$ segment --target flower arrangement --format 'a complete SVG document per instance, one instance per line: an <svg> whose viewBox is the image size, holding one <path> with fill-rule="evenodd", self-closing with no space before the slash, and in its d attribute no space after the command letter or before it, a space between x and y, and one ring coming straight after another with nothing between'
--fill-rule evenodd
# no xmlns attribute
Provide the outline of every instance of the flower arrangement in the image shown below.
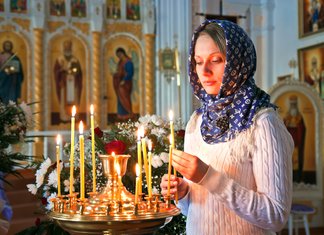
<svg viewBox="0 0 324 235"><path fill-rule="evenodd" d="M14 152L12 149L12 146L19 143L26 141L26 134L27 130L31 123L32 115L30 107L25 103L17 104L11 101L7 104L0 102L0 162L1 160L0 169L0 203L1 201L0 210L0 231L7 231L9 222L13 215L11 206L7 200L6 194L4 188L4 183L10 184L5 177L9 174L17 176L21 176L17 168L23 168L22 162L27 160L31 157L18 152Z"/></svg>
<svg viewBox="0 0 324 235"><path fill-rule="evenodd" d="M27 160L30 157L18 152L12 152L9 147L16 144L26 141L26 133L28 128L31 124L32 117L32 113L29 104L23 103L19 104L19 105L14 102L10 101L8 104L0 103L0 162L1 160L0 169L1 174L0 177L0 181L7 182L3 177L7 174L13 174L18 176L19 172L16 171L17 167L21 167L21 161Z"/></svg>
<svg viewBox="0 0 324 235"><path fill-rule="evenodd" d="M103 175L102 166L98 156L101 154L110 154L113 152L116 154L127 154L131 155L128 161L126 173L123 178L123 183L127 190L134 193L135 185L135 165L137 162L137 131L140 126L145 129L145 139L152 141L153 148L152 151L152 181L153 193L160 193L160 181L163 175L167 173L168 163L168 156L170 127L167 121L156 115L146 115L138 119L138 121L131 121L118 123L111 125L108 129L104 131L99 128L95 128L96 173L97 191L100 192L106 185L106 179ZM56 197L57 189L57 180L56 163L49 158L36 165L36 183L27 185L29 191L41 199L44 205L43 212L49 211L52 207L51 198ZM86 188L88 192L92 191L92 184L91 147L92 137L89 133L85 133L84 149L85 155L85 168ZM155 234L185 234L185 216L179 215L163 228ZM183 149L184 137L183 123L179 120L174 123L175 131L175 141L177 149ZM68 193L70 187L68 163L61 162L61 188L63 188L65 193ZM79 159L75 156L74 170L75 181L73 185L75 191L79 192ZM64 155L69 158L71 143L67 143L64 148ZM79 156L80 149L77 142L74 151L76 156ZM144 190L148 190L146 184ZM30 234L28 233L19 233L22 234Z"/></svg>

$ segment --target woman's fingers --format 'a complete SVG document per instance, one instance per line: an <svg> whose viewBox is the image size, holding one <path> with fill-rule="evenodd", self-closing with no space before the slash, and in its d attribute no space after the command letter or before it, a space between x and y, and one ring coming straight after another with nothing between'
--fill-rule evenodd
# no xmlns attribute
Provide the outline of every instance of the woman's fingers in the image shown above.
<svg viewBox="0 0 324 235"><path fill-rule="evenodd" d="M160 185L161 189L161 194L164 196L168 194L168 174L165 174L162 178ZM177 189L178 182L177 181L177 177L173 175L170 175L170 193L172 194L176 193Z"/></svg>
<svg viewBox="0 0 324 235"><path fill-rule="evenodd" d="M172 164L176 170L186 178L192 181L197 183L201 180L207 171L208 167L208 165L206 164L197 157L193 155L177 150L173 150L172 160Z"/></svg>

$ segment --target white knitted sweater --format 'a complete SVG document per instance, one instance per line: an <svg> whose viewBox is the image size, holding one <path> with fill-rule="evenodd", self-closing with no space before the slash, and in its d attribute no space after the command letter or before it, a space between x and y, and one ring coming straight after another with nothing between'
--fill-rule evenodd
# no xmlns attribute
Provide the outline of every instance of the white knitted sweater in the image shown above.
<svg viewBox="0 0 324 235"><path fill-rule="evenodd" d="M282 121L276 112L271 109L264 109L257 114L254 119L254 125L248 130L239 134L233 141L211 145L204 142L200 133L201 115L193 114L186 128L185 145L185 151L198 157L210 166L203 179L197 184L189 182L189 193L179 201L178 205L184 215L187 215L187 222L186 226L188 235L246 235L275 234L270 231L278 231L285 225L290 211L292 192L292 161L293 141Z"/></svg>

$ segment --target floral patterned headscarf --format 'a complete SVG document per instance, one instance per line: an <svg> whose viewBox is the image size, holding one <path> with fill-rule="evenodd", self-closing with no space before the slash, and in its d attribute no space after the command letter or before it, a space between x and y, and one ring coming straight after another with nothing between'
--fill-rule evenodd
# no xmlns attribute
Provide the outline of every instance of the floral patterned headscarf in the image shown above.
<svg viewBox="0 0 324 235"><path fill-rule="evenodd" d="M211 144L215 144L221 142L226 142L235 138L237 134L249 128L253 123L253 118L259 109L265 107L271 107L275 108L276 106L270 103L270 96L265 92L256 86L255 82L253 77L256 69L256 52L252 41L242 28L232 22L216 20L207 20L199 26L194 33L191 45L189 61L189 73L191 86L196 97L202 102L202 106L196 111L202 114L201 134L205 142ZM210 23L216 23L224 30L226 42L226 63L221 87L218 95L211 95L207 94L200 82L195 69L194 52L195 44L200 32Z"/></svg>

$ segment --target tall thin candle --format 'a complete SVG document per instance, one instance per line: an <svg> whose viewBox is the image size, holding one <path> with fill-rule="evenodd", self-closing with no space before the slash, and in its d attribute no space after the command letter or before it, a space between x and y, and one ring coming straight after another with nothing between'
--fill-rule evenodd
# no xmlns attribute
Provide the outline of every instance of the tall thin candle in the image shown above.
<svg viewBox="0 0 324 235"><path fill-rule="evenodd" d="M171 109L169 112L170 126L171 137L172 141L171 139L172 142L170 143L172 146L173 149L175 146L175 141L174 137L175 139L174 133L174 129L173 116L173 112Z"/></svg>
<svg viewBox="0 0 324 235"><path fill-rule="evenodd" d="M147 154L146 139L144 138L141 139L142 145L143 159L144 165L144 169L146 178L147 186L148 184L148 167ZM143 133L142 137L144 137L144 131L141 133Z"/></svg>
<svg viewBox="0 0 324 235"><path fill-rule="evenodd" d="M140 169L139 164L136 164L136 178L135 193L135 204L139 203L138 202L139 189L141 188L139 188L140 184L139 186L140 181L139 183Z"/></svg>
<svg viewBox="0 0 324 235"><path fill-rule="evenodd" d="M170 130L171 134L170 139L170 148L175 148L175 140L174 129L173 116L173 112L171 109L169 112L170 126ZM178 203L178 193L176 193L175 196L176 203ZM177 174L176 170L177 169L173 168L173 173L175 177Z"/></svg>
<svg viewBox="0 0 324 235"><path fill-rule="evenodd" d="M141 140L142 132L144 132L144 130L141 126L138 130L138 134L137 149L138 160L139 170L139 185L142 185L142 162L141 145ZM143 193L142 192L142 187L140 186L139 190L139 194ZM143 134L144 136L144 133Z"/></svg>
<svg viewBox="0 0 324 235"><path fill-rule="evenodd" d="M60 172L61 172L60 169L60 148L61 136L59 135L57 135L56 142L56 153L57 169L57 190L58 188L57 192L58 196L61 196L61 189Z"/></svg>
<svg viewBox="0 0 324 235"><path fill-rule="evenodd" d="M79 136L80 154L80 199L83 200L85 199L85 174L84 157L84 140L83 129L84 129L82 121L80 121L79 128Z"/></svg>
<svg viewBox="0 0 324 235"><path fill-rule="evenodd" d="M170 144L169 149L169 157L168 172L168 183L167 192L167 196L170 196L170 183L171 179L172 163L172 149L173 149L171 144ZM170 135L170 142L171 142L172 137Z"/></svg>
<svg viewBox="0 0 324 235"><path fill-rule="evenodd" d="M148 145L148 151L149 149L148 156L148 191L149 197L152 197L152 142L153 141L149 140Z"/></svg>
<svg viewBox="0 0 324 235"><path fill-rule="evenodd" d="M71 141L70 158L70 191L69 191L71 195L73 193L74 175L74 143L75 135L74 137L75 129L75 119L76 111L76 107L75 104L72 108L71 126Z"/></svg>
<svg viewBox="0 0 324 235"><path fill-rule="evenodd" d="M91 129L91 138L92 142L91 143L92 161L92 169L93 187L93 192L96 192L96 170L95 153L95 142L94 125L94 107L92 103L90 106L90 111Z"/></svg>

